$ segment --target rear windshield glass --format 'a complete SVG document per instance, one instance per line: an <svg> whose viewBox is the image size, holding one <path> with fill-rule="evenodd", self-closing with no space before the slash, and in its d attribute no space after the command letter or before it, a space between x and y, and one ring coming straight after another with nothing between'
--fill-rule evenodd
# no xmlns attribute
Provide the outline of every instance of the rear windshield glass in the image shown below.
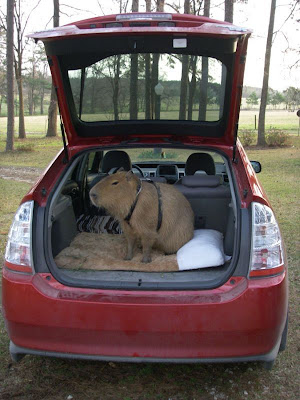
<svg viewBox="0 0 300 400"><path fill-rule="evenodd" d="M114 55L103 59L85 68L76 70L69 70L68 74L75 107L79 119L86 122L122 120L169 120L218 121L222 116L226 76L226 67L218 60L214 58L191 55L146 53L148 54L130 54Z"/></svg>

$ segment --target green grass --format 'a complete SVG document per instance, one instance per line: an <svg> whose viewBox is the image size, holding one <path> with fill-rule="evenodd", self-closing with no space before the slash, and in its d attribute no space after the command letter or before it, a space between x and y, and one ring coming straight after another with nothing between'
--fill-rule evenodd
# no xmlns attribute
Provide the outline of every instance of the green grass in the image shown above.
<svg viewBox="0 0 300 400"><path fill-rule="evenodd" d="M28 356L17 364L12 364L8 350L8 337L5 331L2 316L0 322L0 399L17 399L46 400L65 399L71 394L74 400L96 399L113 400L131 399L135 400L146 399L201 400L218 399L239 400L243 399L256 400L297 400L299 396L300 377L299 362L299 274L298 270L300 263L299 228L300 224L299 217L300 184L299 177L300 155L300 138L294 136L292 148L270 149L259 150L253 147L247 150L250 159L261 161L263 170L258 176L266 191L273 206L281 227L287 250L289 265L290 289L290 326L287 350L279 355L272 371L262 370L258 364L210 365L119 364L115 363L62 360ZM14 213L21 199L29 188L29 184L0 180L0 222L1 226L0 249L3 254L7 233ZM14 154L12 158L5 158L5 165L21 166L23 162L31 166L37 166L37 156L40 167L44 167L52 156L47 153L54 153L59 146L57 139L48 141L40 138L36 141L40 145L32 152ZM3 160L3 153L1 153L0 166Z"/></svg>
<svg viewBox="0 0 300 400"><path fill-rule="evenodd" d="M0 166L8 166L12 165L22 167L22 166L29 167L38 167L43 168L48 165L62 147L62 140L59 136L55 138L45 138L45 136L34 134L29 134L25 140L19 139L15 139L15 152L5 152L6 138L4 135L0 135Z"/></svg>
<svg viewBox="0 0 300 400"><path fill-rule="evenodd" d="M266 115L266 129L269 129L270 126L275 128L287 130L291 133L297 133L299 125L299 119L295 112L289 112L285 110L267 110ZM25 122L26 132L30 133L39 134L45 136L47 128L47 116L29 116L25 117ZM254 129L254 120L256 115L258 120L258 110L255 109L251 110L241 110L239 125L241 129ZM163 111L161 115L163 118L178 119L178 111ZM0 117L0 135L6 132L7 117ZM211 110L208 113L208 120L216 120L217 113ZM94 120L101 116L101 119L105 121L108 120L108 116L104 114L97 116L88 116L93 120ZM15 120L15 126L16 132L18 127L18 117ZM193 116L197 121L197 113L195 110ZM140 118L143 118L142 113Z"/></svg>
<svg viewBox="0 0 300 400"><path fill-rule="evenodd" d="M283 110L267 110L266 113L265 129L267 130L271 127L288 131L290 133L297 133L299 125L299 117L297 117L296 112L290 112ZM242 110L240 114L239 127L241 129L254 129L255 123L255 114L257 118L257 125L258 123L258 118L259 110Z"/></svg>

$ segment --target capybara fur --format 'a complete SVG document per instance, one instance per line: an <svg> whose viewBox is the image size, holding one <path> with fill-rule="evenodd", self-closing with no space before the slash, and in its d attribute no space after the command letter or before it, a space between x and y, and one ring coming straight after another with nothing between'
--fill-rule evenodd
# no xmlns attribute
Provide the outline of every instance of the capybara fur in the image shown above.
<svg viewBox="0 0 300 400"><path fill-rule="evenodd" d="M151 182L141 181L131 172L119 171L114 174L107 176L96 184L90 191L90 197L92 202L95 206L105 208L109 214L116 218L120 223L123 231L127 240L127 252L125 260L131 260L133 257L135 243L140 242L143 254L142 262L151 262L151 251L153 247L163 251L167 254L177 253L175 252L192 238L194 230L194 217L192 209L188 201L181 192L171 185L163 183L155 183L159 186L161 193L161 200L162 220L160 229L157 232L158 212L158 194L156 188ZM125 221L138 195L137 202L129 222ZM139 185L141 183L141 191L137 194Z"/></svg>

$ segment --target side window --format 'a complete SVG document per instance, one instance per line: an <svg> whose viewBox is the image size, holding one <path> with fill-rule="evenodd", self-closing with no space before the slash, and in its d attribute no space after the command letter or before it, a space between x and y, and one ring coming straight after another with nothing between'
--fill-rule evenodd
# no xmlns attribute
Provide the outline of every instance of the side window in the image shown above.
<svg viewBox="0 0 300 400"><path fill-rule="evenodd" d="M90 154L89 152L88 161L88 170L89 172L93 172L93 164L95 159L96 153L97 152L91 152Z"/></svg>
<svg viewBox="0 0 300 400"><path fill-rule="evenodd" d="M99 170L100 163L103 157L103 151L99 151L97 152L93 152L89 153L88 158L88 173L92 173L96 174L100 171Z"/></svg>

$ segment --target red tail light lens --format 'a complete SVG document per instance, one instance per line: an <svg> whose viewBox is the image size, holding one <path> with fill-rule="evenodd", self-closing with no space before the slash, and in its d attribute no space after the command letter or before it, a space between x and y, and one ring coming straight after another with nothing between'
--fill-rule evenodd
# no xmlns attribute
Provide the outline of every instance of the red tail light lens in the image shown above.
<svg viewBox="0 0 300 400"><path fill-rule="evenodd" d="M268 276L276 274L284 270L283 251L282 241L279 227L272 210L268 206L258 203L252 203L252 243L250 269L250 277L264 276Z"/></svg>
<svg viewBox="0 0 300 400"><path fill-rule="evenodd" d="M8 236L8 240L6 248L5 258L6 262L12 265L25 266L24 272L32 271L32 225L33 205L34 205L33 201L29 201L22 204L19 208L16 213ZM17 270L21 270L20 268Z"/></svg>

